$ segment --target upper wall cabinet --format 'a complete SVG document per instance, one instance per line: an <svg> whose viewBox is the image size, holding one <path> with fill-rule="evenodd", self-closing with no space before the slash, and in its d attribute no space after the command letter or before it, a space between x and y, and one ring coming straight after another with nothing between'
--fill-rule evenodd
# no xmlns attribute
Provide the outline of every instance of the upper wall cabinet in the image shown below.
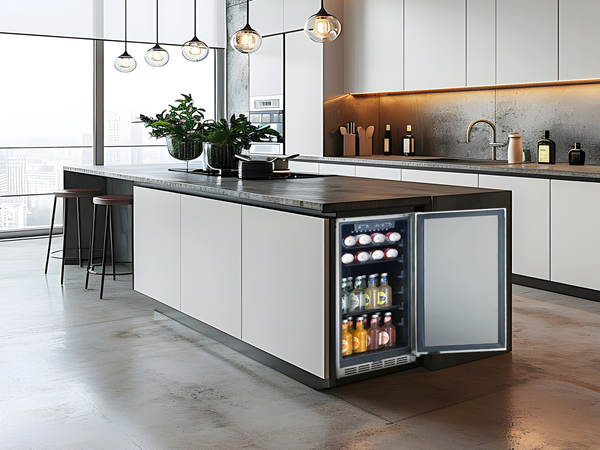
<svg viewBox="0 0 600 450"><path fill-rule="evenodd" d="M283 73L284 69L283 54L283 43L284 39L282 34L277 35L264 38L260 50L254 53L249 56L250 80L250 96L262 96L283 95Z"/></svg>
<svg viewBox="0 0 600 450"><path fill-rule="evenodd" d="M495 50L496 42L495 28L496 20L496 0L467 0L466 22L467 56L467 69L466 86L473 86L492 85L496 83L496 54Z"/></svg>
<svg viewBox="0 0 600 450"><path fill-rule="evenodd" d="M317 13L320 9L321 5L319 0L278 0L283 3L284 13L284 31L288 32L303 29L305 23L309 17ZM327 2L325 2L325 7L327 10Z"/></svg>
<svg viewBox="0 0 600 450"><path fill-rule="evenodd" d="M600 59L598 55L598 44L600 40L600 29L598 25L598 18L600 14L600 2L596 0L571 0L559 2L560 31L559 36L559 80L566 80L600 78Z"/></svg>
<svg viewBox="0 0 600 450"><path fill-rule="evenodd" d="M558 81L558 0L498 0L497 5L497 83L501 84Z"/></svg>
<svg viewBox="0 0 600 450"><path fill-rule="evenodd" d="M466 0L405 0L405 90L412 90L457 87L466 86L466 40Z"/></svg>
<svg viewBox="0 0 600 450"><path fill-rule="evenodd" d="M343 31L345 42L344 54L345 74L345 82L344 91L351 93L367 93L376 92L399 91L403 89L403 2L395 0L347 0L344 4Z"/></svg>
<svg viewBox="0 0 600 450"><path fill-rule="evenodd" d="M263 36L284 32L284 5L282 0L252 0L250 3L250 25L262 36Z"/></svg>

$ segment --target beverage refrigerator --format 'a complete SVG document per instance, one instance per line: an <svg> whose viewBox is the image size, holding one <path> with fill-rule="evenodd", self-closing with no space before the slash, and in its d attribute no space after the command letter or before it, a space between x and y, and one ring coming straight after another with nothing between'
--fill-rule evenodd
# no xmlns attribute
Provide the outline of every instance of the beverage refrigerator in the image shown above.
<svg viewBox="0 0 600 450"><path fill-rule="evenodd" d="M507 347L506 274L506 211L502 209L415 213L355 218L336 219L336 308L336 375L338 379L402 364L414 363L418 357L426 354L501 351ZM342 330L343 320L352 320L357 328L357 318L366 315L368 325L375 313L382 319L391 312L391 321L395 331L395 341L392 345L385 339L347 356L347 340ZM361 298L360 289L355 289L357 277L375 275L379 281L382 274L387 274L388 284L391 288L391 299L369 298L368 304L356 299ZM354 282L350 289L343 290L342 279L352 277Z"/></svg>

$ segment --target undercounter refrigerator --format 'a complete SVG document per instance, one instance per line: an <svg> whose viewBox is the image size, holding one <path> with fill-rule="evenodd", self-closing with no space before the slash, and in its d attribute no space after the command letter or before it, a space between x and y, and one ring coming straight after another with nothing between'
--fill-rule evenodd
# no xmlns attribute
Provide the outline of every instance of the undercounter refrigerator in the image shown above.
<svg viewBox="0 0 600 450"><path fill-rule="evenodd" d="M342 219L336 220L336 279L336 347L337 379L413 362L421 355L437 353L456 353L506 350L506 211L502 209L417 213Z"/></svg>

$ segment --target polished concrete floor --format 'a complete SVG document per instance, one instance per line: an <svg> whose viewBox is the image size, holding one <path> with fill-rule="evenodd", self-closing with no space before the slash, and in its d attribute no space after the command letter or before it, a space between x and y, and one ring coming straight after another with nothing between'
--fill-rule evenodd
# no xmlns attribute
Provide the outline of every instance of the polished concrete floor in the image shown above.
<svg viewBox="0 0 600 450"><path fill-rule="evenodd" d="M84 269L68 266L64 288L59 285L60 263L54 259L47 277L43 273L46 239L0 242L0 449L280 449L444 449L600 449L600 303L514 286L514 353L431 373L396 374L319 393L153 311L151 299L131 291L130 279L107 283L104 300L98 300L98 278L92 279L94 290L83 290ZM297 333L290 328L290 339Z"/></svg>

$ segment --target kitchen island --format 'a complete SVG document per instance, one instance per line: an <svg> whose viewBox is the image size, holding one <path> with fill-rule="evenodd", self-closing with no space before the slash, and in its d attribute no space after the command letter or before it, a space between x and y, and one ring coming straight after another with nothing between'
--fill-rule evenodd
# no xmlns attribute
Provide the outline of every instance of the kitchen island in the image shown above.
<svg viewBox="0 0 600 450"><path fill-rule="evenodd" d="M126 253L129 246L133 246L134 288L155 300L155 309L315 388L324 388L396 371L420 367L434 370L498 354L499 351L452 353L433 351L416 358L409 353L382 368L364 364L368 368L351 376L340 376L339 357L339 300L338 221L343 220L407 214L501 209L509 224L511 219L511 193L497 190L330 176L275 180L243 180L169 171L164 165L65 168L65 187L98 187L108 194L125 193L134 195L133 218L124 210L114 235L120 236L121 252ZM500 320L504 342L500 352L511 351L511 301L510 230L502 230L502 244L506 251L505 265L500 264L499 282L504 311ZM446 303L459 302L460 298L449 298ZM406 286L406 303L411 293Z"/></svg>

